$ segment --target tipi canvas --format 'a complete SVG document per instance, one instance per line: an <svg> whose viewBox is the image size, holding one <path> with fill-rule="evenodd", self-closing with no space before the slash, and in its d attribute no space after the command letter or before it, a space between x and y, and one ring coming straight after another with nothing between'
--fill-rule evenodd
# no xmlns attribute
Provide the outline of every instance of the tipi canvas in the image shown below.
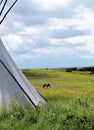
<svg viewBox="0 0 94 130"><path fill-rule="evenodd" d="M8 107L8 106L11 102L15 100L17 103L23 106L26 105L31 104L36 107L37 106L40 104L45 104L45 100L43 98L30 83L28 80L21 71L22 70L18 69L16 65L10 56L3 44L0 38L0 106Z"/></svg>

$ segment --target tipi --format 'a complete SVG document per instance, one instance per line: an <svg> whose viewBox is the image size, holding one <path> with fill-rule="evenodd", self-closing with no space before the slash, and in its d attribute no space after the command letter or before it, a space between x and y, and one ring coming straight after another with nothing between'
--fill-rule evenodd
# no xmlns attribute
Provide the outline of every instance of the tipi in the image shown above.
<svg viewBox="0 0 94 130"><path fill-rule="evenodd" d="M17 103L23 106L29 104L31 104L36 107L36 106L40 105L45 104L45 100L43 98L34 88L27 79L21 71L22 70L18 69L16 65L10 56L8 52L4 46L0 38L0 105L5 107L9 107L8 106L11 102L15 100Z"/></svg>

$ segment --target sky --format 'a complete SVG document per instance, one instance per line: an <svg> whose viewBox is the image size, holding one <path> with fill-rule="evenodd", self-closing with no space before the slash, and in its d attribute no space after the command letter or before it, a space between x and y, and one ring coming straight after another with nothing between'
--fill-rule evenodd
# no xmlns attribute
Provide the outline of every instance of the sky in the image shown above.
<svg viewBox="0 0 94 130"><path fill-rule="evenodd" d="M10 12L0 27L0 36L5 46L12 57L13 59L20 68L50 68L67 67L71 67L94 66L94 0L23 0L18 0L18 1L15 6ZM6 9L11 4L7 2L7 6Z"/></svg>

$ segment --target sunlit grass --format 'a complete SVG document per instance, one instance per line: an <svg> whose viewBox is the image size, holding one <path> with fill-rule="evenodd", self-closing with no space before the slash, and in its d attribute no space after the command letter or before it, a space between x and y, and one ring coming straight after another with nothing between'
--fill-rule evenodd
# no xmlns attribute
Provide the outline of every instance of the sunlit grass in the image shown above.
<svg viewBox="0 0 94 130"><path fill-rule="evenodd" d="M72 73L60 71L54 70L30 70L30 73L36 73L35 74L33 78L32 74L28 77L28 74L27 76L29 79L30 81L37 90L46 98L48 99L46 100L56 99L54 100L59 99L64 99L62 98L67 99L75 98L88 97L93 97L94 95L94 76L90 75L90 73L88 72L72 72ZM49 83L51 84L51 88L45 88L45 89L42 87L44 83ZM39 74L43 76L43 77L39 76L39 77L35 76L38 74L39 75ZM45 78L44 76L45 74L46 76ZM26 73L26 70L25 71Z"/></svg>

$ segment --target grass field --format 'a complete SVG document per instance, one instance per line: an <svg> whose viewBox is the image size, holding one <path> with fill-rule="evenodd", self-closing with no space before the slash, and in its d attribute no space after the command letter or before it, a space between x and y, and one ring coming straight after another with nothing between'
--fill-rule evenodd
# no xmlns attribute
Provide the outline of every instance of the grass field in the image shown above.
<svg viewBox="0 0 94 130"><path fill-rule="evenodd" d="M32 84L43 96L49 100L52 99L52 100L59 99L67 99L74 98L78 98L82 97L81 98L85 97L85 98L89 97L89 98L94 96L94 76L89 73L91 72L80 72L78 71L70 73L71 72L65 72L57 70L25 70L22 72L24 72ZM51 84L51 88L49 89L43 89L43 87L42 87L44 83L49 83Z"/></svg>
<svg viewBox="0 0 94 130"><path fill-rule="evenodd" d="M7 111L5 109L1 110L0 117L0 130L51 130L94 130L94 75L91 75L90 72L82 72L78 71L70 72L65 72L62 70L35 70L25 69L27 70L23 70L24 74L25 74L32 84L37 90L40 93L46 98L47 102L45 107L35 109L31 108L25 109L18 106L14 106L13 110ZM43 88L43 83L49 83L51 84L51 88Z"/></svg>

